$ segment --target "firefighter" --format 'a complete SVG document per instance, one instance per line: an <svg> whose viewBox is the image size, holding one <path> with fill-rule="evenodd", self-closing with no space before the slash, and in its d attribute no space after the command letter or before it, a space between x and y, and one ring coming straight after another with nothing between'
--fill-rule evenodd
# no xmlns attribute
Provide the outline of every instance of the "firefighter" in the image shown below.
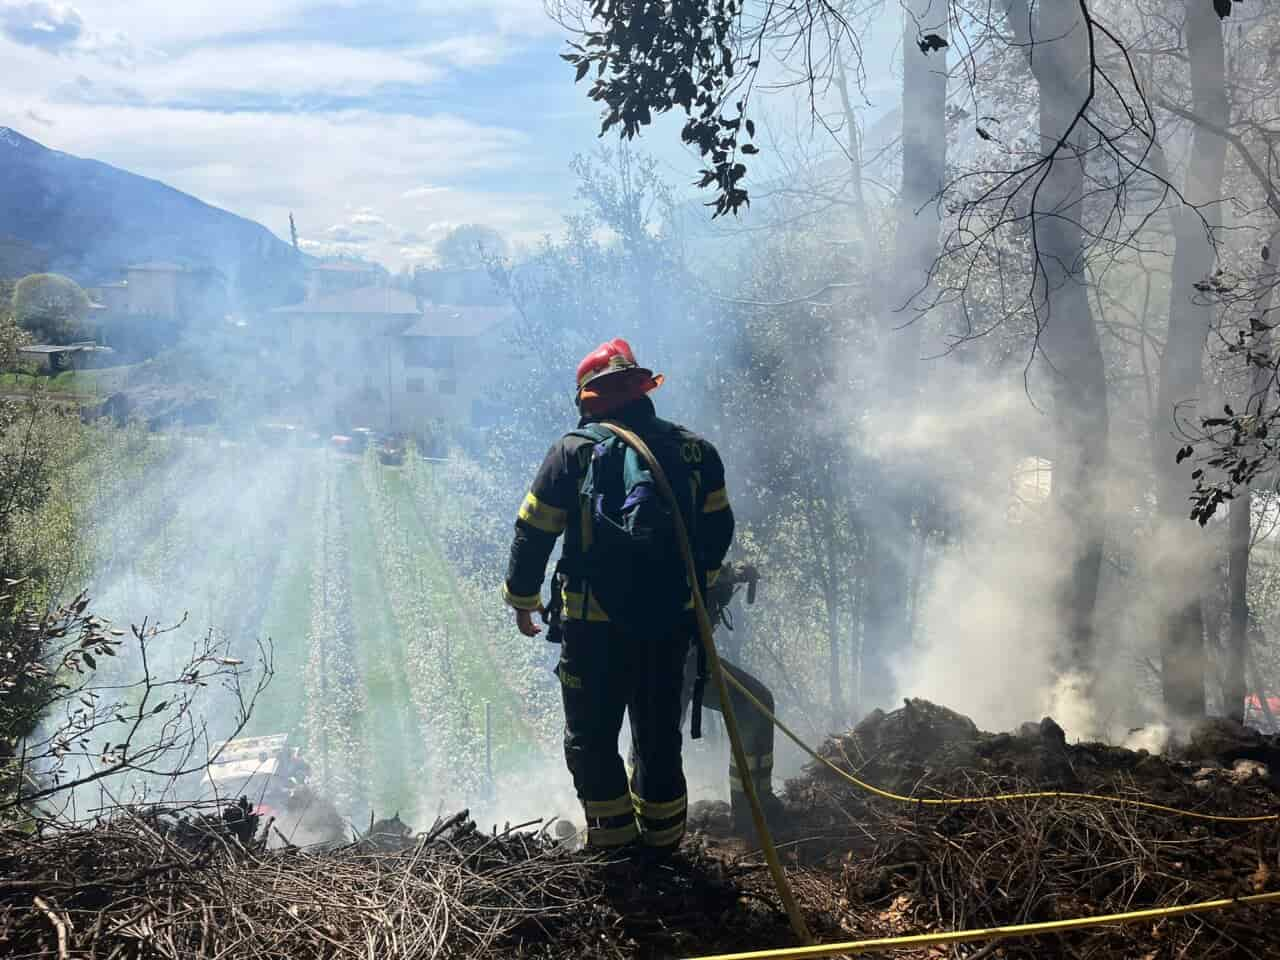
<svg viewBox="0 0 1280 960"><path fill-rule="evenodd" d="M502 596L514 610L519 631L530 638L542 632L534 617L545 613L540 589L556 538L566 536L551 590L562 617L561 653L557 668L565 714L565 757L586 817L588 846L605 850L627 848L664 854L676 849L685 831L687 796L681 756L682 693L686 657L696 630L685 569L678 557L666 569L648 570L629 585L611 582L617 572L599 567L593 502L581 494L595 460L613 435L595 423L613 419L640 435L653 451L676 494L702 576L714 578L731 543L734 521L726 491L723 465L714 446L690 431L658 418L649 396L664 380L638 364L627 341L615 338L589 353L577 368L578 427L551 446L519 511ZM641 624L610 615L605 599L619 588L637 589L651 601L652 615ZM629 714L635 761L630 776L617 749L624 710Z"/></svg>
<svg viewBox="0 0 1280 960"><path fill-rule="evenodd" d="M772 721L734 688L730 686L730 694L751 778L767 822L772 827L779 823L783 810L782 802L773 792L772 784L774 729ZM706 606L713 623L718 622L732 630L728 608L736 590L743 585L748 585L747 603L753 603L759 573L749 564L724 563L716 578L708 586ZM731 755L728 770L733 832L742 836L753 836L754 825L742 777ZM735 678L772 713L775 707L773 693L763 682L745 670L721 657L720 662L724 671ZM697 671L695 651L691 652L686 664L683 705L688 706L693 699ZM722 713L717 685L707 684L703 707Z"/></svg>

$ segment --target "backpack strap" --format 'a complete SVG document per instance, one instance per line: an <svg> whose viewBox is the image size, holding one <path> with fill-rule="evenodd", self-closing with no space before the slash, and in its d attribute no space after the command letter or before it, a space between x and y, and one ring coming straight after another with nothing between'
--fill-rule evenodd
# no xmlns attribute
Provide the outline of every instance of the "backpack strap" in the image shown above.
<svg viewBox="0 0 1280 960"><path fill-rule="evenodd" d="M611 430L599 423L592 422L566 433L565 437L577 437L589 440L596 444L617 436Z"/></svg>
<svg viewBox="0 0 1280 960"><path fill-rule="evenodd" d="M578 477L577 484L580 516L579 525L579 552L582 557L586 556L592 546L591 515L589 505L582 497L582 488L585 478L584 474ZM564 437L575 437L587 440L594 445L617 437L612 431L598 423L589 423L566 433ZM586 611L590 602L590 585L583 583L583 610Z"/></svg>

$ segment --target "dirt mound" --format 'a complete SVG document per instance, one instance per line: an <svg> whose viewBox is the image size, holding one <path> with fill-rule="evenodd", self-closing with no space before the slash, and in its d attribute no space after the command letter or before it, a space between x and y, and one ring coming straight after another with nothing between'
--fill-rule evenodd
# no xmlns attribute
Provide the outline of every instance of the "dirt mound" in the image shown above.
<svg viewBox="0 0 1280 960"><path fill-rule="evenodd" d="M821 764L811 763L803 776L788 783L789 836L822 839L797 842L790 851L830 877L831 908L852 939L981 926L995 926L1128 911L1280 889L1280 826L1275 822L1249 823L1198 819L1124 803L1041 797L937 807L874 797ZM889 713L875 712L846 734L826 740L820 755L866 782L912 798L990 797L1009 793L1064 791L1098 794L1221 816L1265 816L1280 813L1272 769L1280 769L1275 741L1224 721L1205 722L1172 758L1096 743L1071 744L1052 719L1022 725L1016 733L985 733L963 715L920 699ZM1280 957L1274 911L1258 908L1000 944L1004 957Z"/></svg>
<svg viewBox="0 0 1280 960"><path fill-rule="evenodd" d="M882 789L914 798L980 796L1026 790L1100 793L1232 815L1275 813L1280 762L1280 737L1267 737L1227 720L1210 718L1192 731L1188 743L1168 757L1101 743L1068 743L1064 731L1050 718L1022 724L1016 733L990 733L979 730L972 720L945 707L914 698L893 712L874 711L847 734L828 738L817 752L840 768ZM869 801L870 794L846 782L822 763L810 762L803 777L788 784L788 798L801 804L812 803L816 794L829 797L833 790L857 806Z"/></svg>

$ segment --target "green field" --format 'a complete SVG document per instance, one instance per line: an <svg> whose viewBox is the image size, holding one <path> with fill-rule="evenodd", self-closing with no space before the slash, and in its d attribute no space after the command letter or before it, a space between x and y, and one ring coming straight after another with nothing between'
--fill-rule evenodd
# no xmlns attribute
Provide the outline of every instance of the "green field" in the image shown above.
<svg viewBox="0 0 1280 960"><path fill-rule="evenodd" d="M100 525L98 553L112 558L94 588L95 607L114 620L176 622L185 612L187 623L169 640L173 664L196 633L209 630L226 637L236 655L252 662L258 640L270 640L274 675L250 722L248 734L288 732L305 751L315 776L352 820L399 811L424 815L438 806L472 804L492 787L486 762L485 707L489 708L493 771L498 775L555 747L556 730L547 712L554 693L539 663L545 650L516 642L491 582L458 578L442 543L442 522L457 522L457 498L435 496L443 481L419 461L391 467L322 450L274 450L263 445L235 445L195 439L132 488L128 502L116 504ZM229 704L220 706L210 719L214 734L229 723Z"/></svg>
<svg viewBox="0 0 1280 960"><path fill-rule="evenodd" d="M12 372L0 374L0 392L13 393L43 392L83 397L104 397L119 390L125 385L133 366L116 367L75 371L66 371L53 375L18 373Z"/></svg>

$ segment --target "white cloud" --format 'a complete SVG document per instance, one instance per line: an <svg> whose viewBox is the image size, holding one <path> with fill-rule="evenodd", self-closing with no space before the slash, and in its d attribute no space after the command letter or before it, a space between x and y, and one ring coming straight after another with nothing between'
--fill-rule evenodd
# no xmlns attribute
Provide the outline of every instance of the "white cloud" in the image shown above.
<svg viewBox="0 0 1280 960"><path fill-rule="evenodd" d="M306 253L323 258L335 258L333 257L364 259L367 251L364 245L332 241L318 241L313 239L299 237L299 247Z"/></svg>
<svg viewBox="0 0 1280 960"><path fill-rule="evenodd" d="M309 94L366 95L390 84L421 85L440 79L444 70L416 55L327 44L260 44L243 46L199 48L172 59L153 55L143 62L125 63L121 58L96 67L80 64L76 82L77 95L98 102L122 101L121 90L128 90L132 98L154 103L197 102L222 95L294 97ZM89 80L88 87L79 77Z"/></svg>
<svg viewBox="0 0 1280 960"><path fill-rule="evenodd" d="M35 2L0 2L0 31L16 43L49 51L57 52L72 47L81 36L85 24L79 12L71 4L35 0Z"/></svg>
<svg viewBox="0 0 1280 960"><path fill-rule="evenodd" d="M458 187L439 190L408 204L401 198L426 183L443 186L446 180L496 174L505 180L527 148L526 137L511 130L473 123L452 115L418 117L349 111L320 114L236 113L58 102L28 97L0 101L0 125L30 126L26 111L35 110L53 123L38 134L49 147L104 161L161 180L213 204L251 218L287 237L288 214L293 211L302 237L333 246L339 239L325 232L331 224L365 228L342 236L348 256L354 233L364 237L359 251L394 265L403 259L426 260L437 237L452 223L486 221L513 239L534 239L561 222L551 198L537 193L502 193ZM395 222L380 227L374 219Z"/></svg>
<svg viewBox="0 0 1280 960"><path fill-rule="evenodd" d="M514 35L541 36L559 31L560 27L548 16L541 0L420 0L419 8L431 15L466 15L472 17L486 15L499 32Z"/></svg>
<svg viewBox="0 0 1280 960"><path fill-rule="evenodd" d="M330 242L362 245L367 244L373 239L371 235L358 231L345 224L340 224L329 227L326 231L327 238Z"/></svg>
<svg viewBox="0 0 1280 960"><path fill-rule="evenodd" d="M436 194L446 192L450 189L446 186L434 185L424 185L408 190L401 194L401 199L414 200L421 199Z"/></svg>
<svg viewBox="0 0 1280 960"><path fill-rule="evenodd" d="M75 6L50 0L0 0L0 123L26 129L53 148L104 161L155 179L260 222L287 238L291 210L309 250L421 262L429 260L435 241L455 223L488 222L518 245L557 228L569 184L545 173L564 169L573 147L557 141L533 142L515 130L450 114L417 116L394 112L405 90L422 95L452 69L477 70L521 54L527 38L549 36L555 28L537 0L420 0L403 8L413 34L394 38L395 47L369 46L344 36L319 33L326 12L354 12L367 0L188 0L75 0ZM380 111L325 109L324 104L350 95L379 105ZM500 116L505 92L480 85L475 97L491 97L483 116ZM27 28L45 31L38 45L12 33ZM530 167L529 158L540 154L556 156L548 165Z"/></svg>
<svg viewBox="0 0 1280 960"><path fill-rule="evenodd" d="M439 59L455 66L471 68L496 64L506 59L512 51L512 44L502 35L489 33L459 35L429 44L423 50L426 56Z"/></svg>
<svg viewBox="0 0 1280 960"><path fill-rule="evenodd" d="M179 0L131 0L127 5L116 0L77 0L77 8L85 21L99 29L121 31L152 47L175 48L194 43L207 44L220 38L258 34L297 27L325 11L340 8L355 10L367 5L367 0ZM544 36L559 28L546 15L540 0L419 0L417 5L425 31L445 18L464 19L481 30L487 27L507 35Z"/></svg>
<svg viewBox="0 0 1280 960"><path fill-rule="evenodd" d="M306 15L308 9L323 6L359 6L359 0L206 0L181 0L180 5L168 0L133 0L126 4L113 0L78 0L80 9L88 21L100 28L118 30L158 47L189 43L193 41L208 42L221 37L249 34L284 28Z"/></svg>

